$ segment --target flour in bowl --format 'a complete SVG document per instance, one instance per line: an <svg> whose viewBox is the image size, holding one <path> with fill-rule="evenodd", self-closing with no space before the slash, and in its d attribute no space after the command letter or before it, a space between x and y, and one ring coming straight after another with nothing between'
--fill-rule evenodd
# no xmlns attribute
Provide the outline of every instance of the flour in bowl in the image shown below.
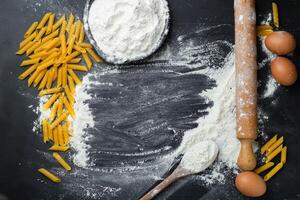
<svg viewBox="0 0 300 200"><path fill-rule="evenodd" d="M168 31L169 11L166 0L95 0L92 4L90 8L88 19L89 26L93 37L101 51L105 54L104 58L109 62L118 63L123 63L127 61L135 61L146 57L152 54L159 46L162 40Z"/></svg>

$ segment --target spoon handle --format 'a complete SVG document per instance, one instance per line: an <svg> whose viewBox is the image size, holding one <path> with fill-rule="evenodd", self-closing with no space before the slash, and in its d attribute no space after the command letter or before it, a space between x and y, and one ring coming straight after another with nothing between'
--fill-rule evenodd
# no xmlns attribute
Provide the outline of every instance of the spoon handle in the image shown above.
<svg viewBox="0 0 300 200"><path fill-rule="evenodd" d="M142 200L150 200L154 197L164 189L167 187L179 178L178 173L175 172L173 173L164 180L158 185L155 187L141 198L139 199Z"/></svg>

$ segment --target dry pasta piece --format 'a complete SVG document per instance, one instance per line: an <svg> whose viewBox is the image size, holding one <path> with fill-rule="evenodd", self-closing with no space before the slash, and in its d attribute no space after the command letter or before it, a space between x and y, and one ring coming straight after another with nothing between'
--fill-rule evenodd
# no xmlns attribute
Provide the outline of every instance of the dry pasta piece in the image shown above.
<svg viewBox="0 0 300 200"><path fill-rule="evenodd" d="M80 71L87 72L88 71L87 67L83 65L69 64L67 65L68 69L70 69Z"/></svg>
<svg viewBox="0 0 300 200"><path fill-rule="evenodd" d="M42 39L42 45L51 40L58 36L59 32L57 29L56 31L55 31L43 38Z"/></svg>
<svg viewBox="0 0 300 200"><path fill-rule="evenodd" d="M51 94L58 93L62 91L62 88L60 87L56 87L58 88L54 88L43 90L39 93L39 96L42 96Z"/></svg>
<svg viewBox="0 0 300 200"><path fill-rule="evenodd" d="M60 35L65 35L66 32L67 22L64 20L62 24L61 30L60 31Z"/></svg>
<svg viewBox="0 0 300 200"><path fill-rule="evenodd" d="M73 53L69 55L64 59L64 63L66 63L73 59L74 58L80 55L81 53L77 51L74 51Z"/></svg>
<svg viewBox="0 0 300 200"><path fill-rule="evenodd" d="M49 140L54 141L53 135L53 131L50 127L48 120L47 122L47 127Z"/></svg>
<svg viewBox="0 0 300 200"><path fill-rule="evenodd" d="M65 22L65 15L63 15L53 26L52 32L53 31L54 31L58 29L63 23L64 20Z"/></svg>
<svg viewBox="0 0 300 200"><path fill-rule="evenodd" d="M39 23L38 27L36 28L38 29L42 29L45 25L50 17L52 13L50 12L49 12L45 14L42 19Z"/></svg>
<svg viewBox="0 0 300 200"><path fill-rule="evenodd" d="M53 82L54 70L55 69L51 68L50 71L47 81L46 88L49 89L51 88Z"/></svg>
<svg viewBox="0 0 300 200"><path fill-rule="evenodd" d="M52 96L43 106L44 110L46 110L50 108L57 99L58 98L60 94L58 93L57 93L53 95ZM51 129L53 129L52 127Z"/></svg>
<svg viewBox="0 0 300 200"><path fill-rule="evenodd" d="M58 130L58 136L59 146L64 146L64 145L63 130L61 125L60 124L57 126Z"/></svg>
<svg viewBox="0 0 300 200"><path fill-rule="evenodd" d="M30 27L29 27L25 33L24 37L25 35L25 39L26 38L32 34L36 29L37 25L38 27L38 22L36 21L37 22L33 22Z"/></svg>
<svg viewBox="0 0 300 200"><path fill-rule="evenodd" d="M46 27L45 27L41 29L38 33L34 40L34 41L38 41L42 38L45 33L47 29Z"/></svg>
<svg viewBox="0 0 300 200"><path fill-rule="evenodd" d="M91 44L82 42L83 43L79 43L78 45L84 48L93 48L93 46Z"/></svg>
<svg viewBox="0 0 300 200"><path fill-rule="evenodd" d="M53 145L53 146L49 148L49 150L54 151L59 151L64 152L68 150L69 150L70 147L68 146L61 146Z"/></svg>
<svg viewBox="0 0 300 200"><path fill-rule="evenodd" d="M267 36L273 33L273 30L260 30L262 31L258 31L257 34L259 36Z"/></svg>
<svg viewBox="0 0 300 200"><path fill-rule="evenodd" d="M49 55L49 52L43 51L39 52L33 54L28 57L32 59L35 58L41 58L46 56Z"/></svg>
<svg viewBox="0 0 300 200"><path fill-rule="evenodd" d="M73 131L71 127L70 126L70 121L68 120L66 120L66 124L65 122L66 128L70 136L73 136Z"/></svg>
<svg viewBox="0 0 300 200"><path fill-rule="evenodd" d="M37 69L37 71L42 71L40 70L46 69L52 65L54 64L54 59L52 59L48 61L45 60L42 64L41 62Z"/></svg>
<svg viewBox="0 0 300 200"><path fill-rule="evenodd" d="M268 155L267 156L266 163L270 162L270 161L280 153L281 153L283 147L282 143L280 146L271 153Z"/></svg>
<svg viewBox="0 0 300 200"><path fill-rule="evenodd" d="M66 171L70 171L71 169L70 165L57 153L55 153L57 152L53 153L53 156L57 161Z"/></svg>
<svg viewBox="0 0 300 200"><path fill-rule="evenodd" d="M77 45L73 45L75 46L73 48L77 51L81 52L82 53L86 53L86 50L83 48Z"/></svg>
<svg viewBox="0 0 300 200"><path fill-rule="evenodd" d="M73 24L75 19L72 13L71 13L69 17L69 18L66 30L69 31L70 31L71 27Z"/></svg>
<svg viewBox="0 0 300 200"><path fill-rule="evenodd" d="M36 30L34 33L33 33L25 39L26 40L21 41L20 46L19 46L21 50L24 46L25 46L30 42L36 38L37 34Z"/></svg>
<svg viewBox="0 0 300 200"><path fill-rule="evenodd" d="M278 164L269 172L264 176L264 181L268 181L269 180L283 167L283 163L280 163Z"/></svg>
<svg viewBox="0 0 300 200"><path fill-rule="evenodd" d="M34 64L36 65L33 65L30 67L24 72L20 75L19 75L18 79L21 80L23 80L27 77L37 69L38 64Z"/></svg>
<svg viewBox="0 0 300 200"><path fill-rule="evenodd" d="M36 87L38 85L45 75L47 71L48 70L44 70L40 71L38 75L34 81L34 87Z"/></svg>
<svg viewBox="0 0 300 200"><path fill-rule="evenodd" d="M68 69L68 72L72 78L75 82L77 84L81 84L81 82L79 78L74 72L72 69Z"/></svg>
<svg viewBox="0 0 300 200"><path fill-rule="evenodd" d="M266 154L267 156L271 154L275 149L283 143L284 139L283 137L280 137L276 142L269 147Z"/></svg>
<svg viewBox="0 0 300 200"><path fill-rule="evenodd" d="M64 56L67 54L66 39L65 35L60 35L60 40L62 52L62 56L63 54Z"/></svg>
<svg viewBox="0 0 300 200"><path fill-rule="evenodd" d="M65 63L62 68L62 85L64 88L67 84L67 67Z"/></svg>
<svg viewBox="0 0 300 200"><path fill-rule="evenodd" d="M30 87L34 81L38 76L40 73L40 71L36 70L30 77L28 80L28 87Z"/></svg>
<svg viewBox="0 0 300 200"><path fill-rule="evenodd" d="M103 60L94 52L92 48L86 48L87 51L91 56L97 63L103 62Z"/></svg>
<svg viewBox="0 0 300 200"><path fill-rule="evenodd" d="M271 146L272 145L277 141L278 134L277 136L277 134L275 135L266 143L261 147L261 154L264 154Z"/></svg>
<svg viewBox="0 0 300 200"><path fill-rule="evenodd" d="M61 66L58 70L58 72L57 85L58 87L62 85L62 68Z"/></svg>
<svg viewBox="0 0 300 200"><path fill-rule="evenodd" d="M54 73L53 80L54 82L57 78L58 74L58 70L59 64L57 64L53 66Z"/></svg>
<svg viewBox="0 0 300 200"><path fill-rule="evenodd" d="M52 173L47 170L43 168L39 168L41 169L38 169L38 173L39 172L45 176L53 182L56 183L60 183L61 181L61 179Z"/></svg>
<svg viewBox="0 0 300 200"><path fill-rule="evenodd" d="M76 58L71 60L67 63L70 64L77 64L81 62L81 58Z"/></svg>
<svg viewBox="0 0 300 200"><path fill-rule="evenodd" d="M71 36L76 36L74 35L75 33L75 24L73 24L70 29L68 33L69 33L68 36L68 37L67 43L69 43L71 38Z"/></svg>
<svg viewBox="0 0 300 200"><path fill-rule="evenodd" d="M59 100L59 104L57 112L57 116L58 116L62 115L63 111L63 100L62 95L60 95Z"/></svg>
<svg viewBox="0 0 300 200"><path fill-rule="evenodd" d="M44 46L43 45L43 49L48 50L52 48L54 48L58 46L59 46L60 42L60 39L59 38L55 38L52 40Z"/></svg>
<svg viewBox="0 0 300 200"><path fill-rule="evenodd" d="M287 147L286 146L282 149L281 154L281 161L280 159L281 163L285 164L286 163L287 153Z"/></svg>
<svg viewBox="0 0 300 200"><path fill-rule="evenodd" d="M28 56L33 53L35 49L36 49L40 46L41 42L41 40L36 42L26 51L26 55Z"/></svg>
<svg viewBox="0 0 300 200"><path fill-rule="evenodd" d="M64 143L65 141L64 145L68 145L69 143L69 136L67 124L66 123L63 127Z"/></svg>
<svg viewBox="0 0 300 200"><path fill-rule="evenodd" d="M78 39L77 42L80 43L84 42L85 35L84 28L83 24L80 22L80 34Z"/></svg>
<svg viewBox="0 0 300 200"><path fill-rule="evenodd" d="M81 25L79 20L77 20L75 24L75 29L74 33L76 41L78 41L80 33L80 29Z"/></svg>
<svg viewBox="0 0 300 200"><path fill-rule="evenodd" d="M71 94L74 94L75 92L75 85L73 80L71 76L68 75L68 84L70 88Z"/></svg>
<svg viewBox="0 0 300 200"><path fill-rule="evenodd" d="M66 108L70 114L73 119L75 118L75 113L72 107L68 101L65 97L64 95L63 98L63 102Z"/></svg>
<svg viewBox="0 0 300 200"><path fill-rule="evenodd" d="M20 67L30 65L34 64L39 63L40 59L41 58L34 58L36 59L32 59L21 61L23 62L19 65L22 66Z"/></svg>
<svg viewBox="0 0 300 200"><path fill-rule="evenodd" d="M255 170L254 172L258 174L259 174L265 171L275 165L274 164L273 162L269 162L256 169Z"/></svg>
<svg viewBox="0 0 300 200"><path fill-rule="evenodd" d="M66 96L67 96L68 100L72 106L74 103L74 97L72 95L70 90L68 86L66 85L64 88Z"/></svg>
<svg viewBox="0 0 300 200"><path fill-rule="evenodd" d="M50 15L48 24L46 34L50 34L52 32L55 19L55 14L54 13Z"/></svg>
<svg viewBox="0 0 300 200"><path fill-rule="evenodd" d="M50 74L49 70L48 70L42 80L40 84L38 89L41 90L45 88L48 78L49 72Z"/></svg>
<svg viewBox="0 0 300 200"><path fill-rule="evenodd" d="M48 136L48 132L47 128L48 130L47 121L45 118L42 122L43 136L43 142L45 143L49 140Z"/></svg>
<svg viewBox="0 0 300 200"><path fill-rule="evenodd" d="M274 2L272 2L272 6L273 16L273 22L275 26L275 27L279 28L279 20L278 7L276 3Z"/></svg>
<svg viewBox="0 0 300 200"><path fill-rule="evenodd" d="M67 53L69 56L72 52L74 46L75 40L75 36L73 35L72 34L69 41L68 42Z"/></svg>
<svg viewBox="0 0 300 200"><path fill-rule="evenodd" d="M55 119L58 107L59 103L60 102L56 101L53 106L52 111L51 109L50 120L51 122Z"/></svg>
<svg viewBox="0 0 300 200"><path fill-rule="evenodd" d="M28 43L17 52L16 53L17 55L21 55L25 53L25 52L35 43L30 41L29 43Z"/></svg>
<svg viewBox="0 0 300 200"><path fill-rule="evenodd" d="M59 145L58 134L58 130L59 129L55 128L53 130L53 135L54 145L58 145L57 146Z"/></svg>
<svg viewBox="0 0 300 200"><path fill-rule="evenodd" d="M58 116L58 118L53 122L52 123L51 125L50 123L50 128L53 129L56 127L63 121L67 118L68 114L68 112L64 112L62 115Z"/></svg>

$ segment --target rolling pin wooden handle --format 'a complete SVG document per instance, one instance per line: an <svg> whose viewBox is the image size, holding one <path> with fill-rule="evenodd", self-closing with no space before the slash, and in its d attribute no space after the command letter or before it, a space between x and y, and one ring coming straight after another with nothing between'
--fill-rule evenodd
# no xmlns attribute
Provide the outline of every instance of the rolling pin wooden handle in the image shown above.
<svg viewBox="0 0 300 200"><path fill-rule="evenodd" d="M158 185L155 187L145 195L141 198L139 199L142 200L151 200L153 198L159 193L166 188L171 184L178 179L178 176L176 171L174 171L171 175L164 180Z"/></svg>
<svg viewBox="0 0 300 200"><path fill-rule="evenodd" d="M255 155L253 151L253 147L252 146L253 140L245 139L240 139L241 145L240 153L238 158L238 162L237 163L240 169L247 171L249 171L253 170L256 166L256 159Z"/></svg>
<svg viewBox="0 0 300 200"><path fill-rule="evenodd" d="M257 58L256 37L256 23L255 0L234 0L235 22L235 56L236 78L236 107L237 137L241 143L241 149L238 160L238 166L243 170L252 170L255 168L256 160L252 147L253 142L257 136Z"/></svg>

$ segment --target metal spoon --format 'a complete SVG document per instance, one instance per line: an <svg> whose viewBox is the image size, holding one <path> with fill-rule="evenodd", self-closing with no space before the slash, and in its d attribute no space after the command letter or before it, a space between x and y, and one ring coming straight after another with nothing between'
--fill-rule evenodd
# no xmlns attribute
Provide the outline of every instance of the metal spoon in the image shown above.
<svg viewBox="0 0 300 200"><path fill-rule="evenodd" d="M203 171L207 168L213 163L217 156L218 152L218 147L216 143L212 141L204 141L195 145L188 150L183 157L179 165L174 171L171 175L164 180L158 185L141 198L139 199L142 200L150 200L154 197L164 189L174 182L180 178L190 175L198 173ZM208 148L204 148L207 150L209 156L204 163L199 163L199 166L197 166L197 169L192 169L194 170L189 169L185 162L198 147L203 150L203 145ZM197 159L193 161L197 162Z"/></svg>

